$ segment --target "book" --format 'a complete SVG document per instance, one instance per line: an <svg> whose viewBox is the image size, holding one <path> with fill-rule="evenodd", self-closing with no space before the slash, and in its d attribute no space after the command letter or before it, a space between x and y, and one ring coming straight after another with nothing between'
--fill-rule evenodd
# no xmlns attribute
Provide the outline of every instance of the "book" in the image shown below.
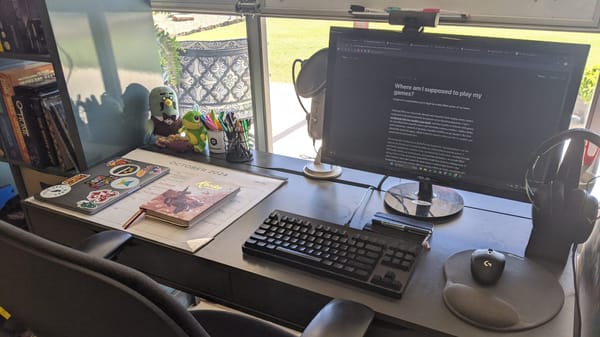
<svg viewBox="0 0 600 337"><path fill-rule="evenodd" d="M59 167L60 167L64 170L69 170L77 166L74 146L69 134L66 124L66 116L62 100L58 92L54 95L50 95L46 97L42 97L40 101L42 112L45 121L48 128L49 136L54 148Z"/></svg>
<svg viewBox="0 0 600 337"><path fill-rule="evenodd" d="M5 51L21 53L35 53L42 54L47 53L47 42L42 28L40 8L42 4L37 0L2 0L0 3L0 41Z"/></svg>
<svg viewBox="0 0 600 337"><path fill-rule="evenodd" d="M184 188L179 190L173 189L169 189L140 206L140 210L144 212L146 216L184 227L192 227L226 202L235 196L239 190L239 186L219 184L208 180L202 180L195 184L189 185Z"/></svg>
<svg viewBox="0 0 600 337"><path fill-rule="evenodd" d="M19 149L22 161L27 164L31 164L31 160L27 148L24 136L21 132L21 127L13 101L14 91L14 87L22 85L28 85L47 81L55 78L54 70L52 64L42 62L27 61L9 65L7 68L0 69L0 92L4 101L4 108L6 109Z"/></svg>
<svg viewBox="0 0 600 337"><path fill-rule="evenodd" d="M35 121L40 131L41 142L43 143L43 148L46 150L50 166L58 166L59 164L58 158L53 140L49 128L48 124L43 111L43 101L52 98L57 98L61 103L60 92L56 89L48 92L43 92L36 96L30 97L31 106L34 115Z"/></svg>
<svg viewBox="0 0 600 337"><path fill-rule="evenodd" d="M3 21L6 25L6 31L9 40L12 45L12 52L30 52L29 48L25 22L23 20L23 16L22 3L28 1L18 0L3 0L4 5L2 6L4 14L3 17Z"/></svg>
<svg viewBox="0 0 600 337"><path fill-rule="evenodd" d="M30 85L18 86L14 88L15 95L13 98L15 109L19 122L20 130L23 135L29 154L31 165L37 168L44 168L48 166L53 166L58 165L53 145L51 142L47 126L41 110L40 98L57 92L56 81L52 80L46 82Z"/></svg>
<svg viewBox="0 0 600 337"><path fill-rule="evenodd" d="M18 162L22 161L19 148L9 117L5 108L3 99L0 95L0 137L2 141L4 147L5 157L10 160L13 160Z"/></svg>

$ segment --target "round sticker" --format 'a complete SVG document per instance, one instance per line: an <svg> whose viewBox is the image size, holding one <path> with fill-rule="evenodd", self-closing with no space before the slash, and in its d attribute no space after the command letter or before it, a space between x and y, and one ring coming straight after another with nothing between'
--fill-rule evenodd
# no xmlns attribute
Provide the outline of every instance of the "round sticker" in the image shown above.
<svg viewBox="0 0 600 337"><path fill-rule="evenodd" d="M58 184L60 185L55 185L47 188L43 190L40 192L40 196L44 198L56 198L65 195L71 191L71 187L70 185L62 184Z"/></svg>
<svg viewBox="0 0 600 337"><path fill-rule="evenodd" d="M140 181L138 178L132 177L121 177L123 178L118 178L111 182L111 187L117 189L128 189L133 188L139 185Z"/></svg>
<svg viewBox="0 0 600 337"><path fill-rule="evenodd" d="M128 176L134 174L140 170L140 166L133 164L124 164L126 165L122 165L114 167L110 170L110 174L112 175L121 177L122 176Z"/></svg>

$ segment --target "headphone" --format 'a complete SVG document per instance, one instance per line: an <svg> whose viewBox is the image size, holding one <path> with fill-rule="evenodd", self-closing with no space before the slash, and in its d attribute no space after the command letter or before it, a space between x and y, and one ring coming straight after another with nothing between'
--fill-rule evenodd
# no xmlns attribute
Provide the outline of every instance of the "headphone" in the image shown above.
<svg viewBox="0 0 600 337"><path fill-rule="evenodd" d="M600 135L585 129L569 129L558 134L543 142L534 153L528 170L526 174L526 192L532 204L532 218L533 226L530 238L524 256L544 259L565 266L571 245L581 243L587 240L592 231L598 216L598 200L586 189L595 178L587 182L585 188L580 187L582 164L589 154L587 153L590 143L600 148ZM533 176L540 163L540 159L545 156L551 161L542 164L543 179L537 181L539 186L533 188L530 182L535 181ZM565 141L569 141L568 146L563 153ZM593 163L597 152L591 158Z"/></svg>

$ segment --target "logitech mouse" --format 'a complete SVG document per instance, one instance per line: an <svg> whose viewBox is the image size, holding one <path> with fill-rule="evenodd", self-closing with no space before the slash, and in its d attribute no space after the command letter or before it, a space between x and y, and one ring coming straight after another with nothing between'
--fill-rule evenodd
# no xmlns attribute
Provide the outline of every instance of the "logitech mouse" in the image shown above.
<svg viewBox="0 0 600 337"><path fill-rule="evenodd" d="M493 285L499 280L503 272L505 265L505 255L492 249L477 249L472 252L471 259L471 271L473 279L478 283L482 285Z"/></svg>

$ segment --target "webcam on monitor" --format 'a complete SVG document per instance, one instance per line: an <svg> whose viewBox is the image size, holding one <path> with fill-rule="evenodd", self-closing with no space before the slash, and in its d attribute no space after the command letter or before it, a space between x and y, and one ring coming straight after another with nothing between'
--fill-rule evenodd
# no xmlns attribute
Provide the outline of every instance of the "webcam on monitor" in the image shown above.
<svg viewBox="0 0 600 337"><path fill-rule="evenodd" d="M398 10L392 10L389 15L389 24L396 25L404 25L404 31L420 31L424 27L436 27L439 21L439 12L406 11Z"/></svg>

